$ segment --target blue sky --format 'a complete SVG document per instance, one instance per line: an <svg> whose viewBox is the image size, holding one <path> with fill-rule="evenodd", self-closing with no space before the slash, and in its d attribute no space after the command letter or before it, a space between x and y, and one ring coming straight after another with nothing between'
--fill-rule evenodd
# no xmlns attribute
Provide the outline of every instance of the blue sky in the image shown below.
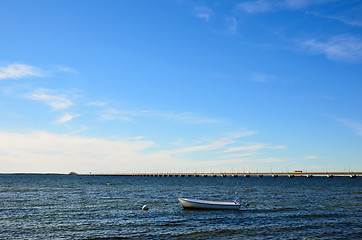
<svg viewBox="0 0 362 240"><path fill-rule="evenodd" d="M198 171L292 171L297 169L307 171L362 171L362 40L362 2L329 0L233 1L197 1L177 0L139 1L59 1L28 1L0 1L0 172L53 172L66 173L72 171L87 173Z"/></svg>

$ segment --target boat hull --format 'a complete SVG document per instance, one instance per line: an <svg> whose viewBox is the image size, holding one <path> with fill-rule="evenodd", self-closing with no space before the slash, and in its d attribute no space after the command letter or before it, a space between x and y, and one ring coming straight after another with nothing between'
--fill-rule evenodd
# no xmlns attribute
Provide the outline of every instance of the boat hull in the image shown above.
<svg viewBox="0 0 362 240"><path fill-rule="evenodd" d="M229 202L220 202L203 200L191 199L183 198L179 198L178 200L185 209L187 208L187 209L191 208L192 209L205 209L224 210L235 210L239 209L241 205L239 203Z"/></svg>

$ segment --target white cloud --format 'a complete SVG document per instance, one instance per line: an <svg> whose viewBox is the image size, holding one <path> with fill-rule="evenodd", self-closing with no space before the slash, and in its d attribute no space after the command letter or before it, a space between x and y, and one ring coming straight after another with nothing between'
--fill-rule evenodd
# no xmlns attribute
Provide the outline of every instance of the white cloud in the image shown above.
<svg viewBox="0 0 362 240"><path fill-rule="evenodd" d="M188 169L210 170L210 168L216 169L222 167L239 166L241 162L257 163L266 162L278 162L277 158L253 159L234 158L229 155L224 158L213 157L201 158L198 157L204 153L208 156L213 155L218 156L216 150L221 150L238 140L232 137L225 137L208 143L168 150L162 150L152 151L152 147L157 145L153 142L148 140L143 136L139 136L123 139L112 140L99 138L55 134L41 131L29 133L22 133L0 132L0 163L2 172L61 172L66 173L72 171L83 173L91 172L96 173L108 173L156 171L161 172L166 169L169 171L178 171ZM246 156L250 156L254 154L247 154Z"/></svg>
<svg viewBox="0 0 362 240"><path fill-rule="evenodd" d="M362 136L362 124L357 122L349 121L351 120L342 119L338 119L336 120L344 125L344 126L349 128L353 130L356 135L361 136Z"/></svg>
<svg viewBox="0 0 362 240"><path fill-rule="evenodd" d="M80 173L95 172L99 173L136 172L166 169L172 169L175 171L188 168L202 168L204 165L209 167L215 165L226 164L233 162L240 162L235 160L225 160L197 161L174 156L182 153L204 151L208 151L220 148L229 143L225 140L219 140L209 144L172 150L166 150L148 153L143 153L144 150L150 151L150 147L156 145L151 141L147 141L141 136L113 141L104 139L96 138L54 134L46 132L18 133L0 132L0 163L2 167L1 172L65 172L75 171Z"/></svg>
<svg viewBox="0 0 362 240"><path fill-rule="evenodd" d="M238 22L236 18L234 17L227 17L226 19L228 26L228 30L231 34L235 34L237 31L238 26Z"/></svg>
<svg viewBox="0 0 362 240"><path fill-rule="evenodd" d="M362 10L362 6L355 9L349 9L344 13L340 13L340 15L326 15L316 12L308 12L308 14L310 14L316 17L327 19L329 19L339 21L347 25L357 27L362 27L362 18L360 14L360 13Z"/></svg>
<svg viewBox="0 0 362 240"><path fill-rule="evenodd" d="M280 158L271 157L269 158L264 158L258 159L259 162L266 163L272 163L283 162L287 160Z"/></svg>
<svg viewBox="0 0 362 240"><path fill-rule="evenodd" d="M236 131L232 133L227 135L227 137L232 139L236 139L249 136L255 135L257 133L256 131L246 130L239 130L241 131Z"/></svg>
<svg viewBox="0 0 362 240"><path fill-rule="evenodd" d="M90 106L103 107L107 105L107 102L97 101L92 101L94 102L90 102L86 105Z"/></svg>
<svg viewBox="0 0 362 240"><path fill-rule="evenodd" d="M272 10L273 5L272 4L270 1L262 0L258 0L254 1L250 1L239 3L236 8L247 12L250 13L262 12L266 12Z"/></svg>
<svg viewBox="0 0 362 240"><path fill-rule="evenodd" d="M335 99L331 96L325 95L321 95L316 97L323 100L326 100L331 101Z"/></svg>
<svg viewBox="0 0 362 240"><path fill-rule="evenodd" d="M266 74L257 72L254 72L250 74L250 80L254 82L258 82L262 83L269 82L276 80L278 78L275 76L270 74Z"/></svg>
<svg viewBox="0 0 362 240"><path fill-rule="evenodd" d="M308 159L318 159L321 157L317 156L311 155L310 156L306 156L303 158Z"/></svg>
<svg viewBox="0 0 362 240"><path fill-rule="evenodd" d="M213 124L220 123L220 120L215 119L206 117L201 115L201 114L189 112L166 112L148 111L144 111L143 113L153 117L160 118L167 120L179 121L180 122L190 124Z"/></svg>
<svg viewBox="0 0 362 240"><path fill-rule="evenodd" d="M255 13L266 12L282 10L286 9L289 10L296 10L306 8L312 5L320 5L334 0L286 0L282 1L278 0L256 0L252 1L248 1L237 4L236 9L244 11L250 13Z"/></svg>
<svg viewBox="0 0 362 240"><path fill-rule="evenodd" d="M0 163L2 172L68 172L72 171L83 172L129 172L133 169L142 169L143 165L150 167L153 161L147 163L148 158L142 154L142 150L146 149L152 146L153 142L140 139L132 140L123 140L113 141L97 138L73 136L69 135L59 135L46 132L18 133L0 132Z"/></svg>
<svg viewBox="0 0 362 240"><path fill-rule="evenodd" d="M43 77L44 73L40 70L32 66L24 64L18 64L14 63L16 64L12 64L5 66L0 67L0 79L14 79L32 77Z"/></svg>
<svg viewBox="0 0 362 240"><path fill-rule="evenodd" d="M76 70L70 67L65 66L61 65L54 65L55 71L57 71L69 73L78 73Z"/></svg>
<svg viewBox="0 0 362 240"><path fill-rule="evenodd" d="M217 158L239 158L243 157L252 156L258 154L255 152L247 152L249 153L236 154L232 154L220 156Z"/></svg>
<svg viewBox="0 0 362 240"><path fill-rule="evenodd" d="M254 135L254 131L245 131L231 135L230 135L208 143L170 150L159 151L159 152L152 154L155 158L174 159L175 162L178 162L178 166L184 166L186 165L200 168L204 167L220 167L228 165L237 164L244 162L254 163L259 162L268 163L285 161L284 159L274 158L262 158L260 159L244 158L256 155L261 153L254 152L257 150L264 149L285 149L285 146L271 146L267 144L255 144L248 147L243 148L239 147L239 148L228 147L229 145L234 144L238 141L238 138ZM199 154L203 152L207 154L213 153L211 154L217 155L232 152L240 151L240 149L250 152L244 153L221 155L215 158L219 160L206 160L192 161L188 159L181 159L180 157L188 154L197 152L199 156Z"/></svg>
<svg viewBox="0 0 362 240"><path fill-rule="evenodd" d="M286 146L281 145L277 146L271 146L268 144L264 144L259 143L255 144L250 144L242 146L235 147L231 147L221 152L226 153L232 152L245 151L255 151L263 149L286 149Z"/></svg>
<svg viewBox="0 0 362 240"><path fill-rule="evenodd" d="M29 99L41 101L50 106L54 110L66 109L73 105L72 101L66 96L62 94L51 94L53 91L46 89L38 89L38 90L32 93L26 95L26 98L30 98Z"/></svg>
<svg viewBox="0 0 362 240"><path fill-rule="evenodd" d="M328 2L328 0L286 0L280 5L283 7L289 9L298 9L305 8L311 5L313 5L322 4Z"/></svg>
<svg viewBox="0 0 362 240"><path fill-rule="evenodd" d="M136 111L120 111L114 108L109 108L107 109L102 111L98 111L97 114L102 118L100 119L108 121L111 120L119 120L128 122L132 122L134 120L134 116L138 115L138 112Z"/></svg>
<svg viewBox="0 0 362 240"><path fill-rule="evenodd" d="M302 43L305 46L309 52L316 54L324 54L328 58L334 60L340 60L354 62L360 62L362 59L362 39L346 34L342 35L336 36L324 42L313 39L307 40Z"/></svg>
<svg viewBox="0 0 362 240"><path fill-rule="evenodd" d="M349 16L337 16L339 17L335 17L333 18L342 22L347 25L358 27L362 27L362 20L360 16L359 19L350 19Z"/></svg>
<svg viewBox="0 0 362 240"><path fill-rule="evenodd" d="M5 66L1 66L0 69L0 79L15 79L33 77L44 77L54 74L52 73L60 72L77 73L77 71L76 70L66 66L59 65L55 65L49 66L47 70L41 69L35 67L30 65L24 64L13 63Z"/></svg>
<svg viewBox="0 0 362 240"><path fill-rule="evenodd" d="M212 16L213 12L211 9L205 6L198 6L194 8L194 12L193 10L195 16L199 18L206 20L204 21L209 21L210 17Z"/></svg>
<svg viewBox="0 0 362 240"><path fill-rule="evenodd" d="M134 137L130 137L126 139L133 140L138 140L147 139L147 137L143 136L138 136Z"/></svg>
<svg viewBox="0 0 362 240"><path fill-rule="evenodd" d="M66 123L66 122L70 121L75 118L81 116L80 114L71 114L67 113L57 120L57 123L62 124Z"/></svg>
<svg viewBox="0 0 362 240"><path fill-rule="evenodd" d="M109 108L104 110L95 112L100 116L102 120L119 120L129 122L135 121L135 117L154 118L169 121L173 121L180 122L186 124L215 124L220 123L220 120L215 119L206 117L201 115L201 114L189 112L164 112L145 110L119 110L115 108Z"/></svg>
<svg viewBox="0 0 362 240"><path fill-rule="evenodd" d="M195 145L187 147L179 148L171 150L166 150L161 152L167 153L169 155L173 155L190 153L195 152L201 152L219 150L223 149L228 145L235 143L237 139L253 135L255 133L254 131L250 131L244 130L246 131L242 131L227 135L228 136L212 141L208 141L207 143ZM184 142L183 138L180 142ZM176 146L180 145L179 141L178 144Z"/></svg>
<svg viewBox="0 0 362 240"><path fill-rule="evenodd" d="M171 154L175 154L186 153L204 151L208 151L220 149L229 144L234 140L230 139L221 139L219 140L218 140L209 144L192 146L190 147L183 148L167 151Z"/></svg>

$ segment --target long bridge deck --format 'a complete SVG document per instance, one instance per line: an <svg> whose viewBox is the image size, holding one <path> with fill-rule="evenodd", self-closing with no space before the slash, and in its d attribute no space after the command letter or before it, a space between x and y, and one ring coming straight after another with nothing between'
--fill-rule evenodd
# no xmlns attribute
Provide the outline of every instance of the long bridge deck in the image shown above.
<svg viewBox="0 0 362 240"><path fill-rule="evenodd" d="M265 176L278 177L287 177L291 178L296 177L304 177L311 178L314 176L322 176L330 178L335 177L348 177L353 178L362 176L362 172L221 172L217 173L213 172L202 172L198 173L184 172L180 172L178 173L174 172L172 173L125 173L103 174L78 174L81 175L89 175L102 176L132 176L155 177L229 177L227 176L236 177L258 177L260 178Z"/></svg>

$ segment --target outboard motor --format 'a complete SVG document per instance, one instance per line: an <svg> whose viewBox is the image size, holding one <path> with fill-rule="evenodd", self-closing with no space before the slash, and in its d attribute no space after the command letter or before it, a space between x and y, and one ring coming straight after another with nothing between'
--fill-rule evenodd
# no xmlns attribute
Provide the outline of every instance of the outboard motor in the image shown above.
<svg viewBox="0 0 362 240"><path fill-rule="evenodd" d="M234 202L236 204L241 205L242 200L241 199L240 197L239 197L235 199Z"/></svg>

